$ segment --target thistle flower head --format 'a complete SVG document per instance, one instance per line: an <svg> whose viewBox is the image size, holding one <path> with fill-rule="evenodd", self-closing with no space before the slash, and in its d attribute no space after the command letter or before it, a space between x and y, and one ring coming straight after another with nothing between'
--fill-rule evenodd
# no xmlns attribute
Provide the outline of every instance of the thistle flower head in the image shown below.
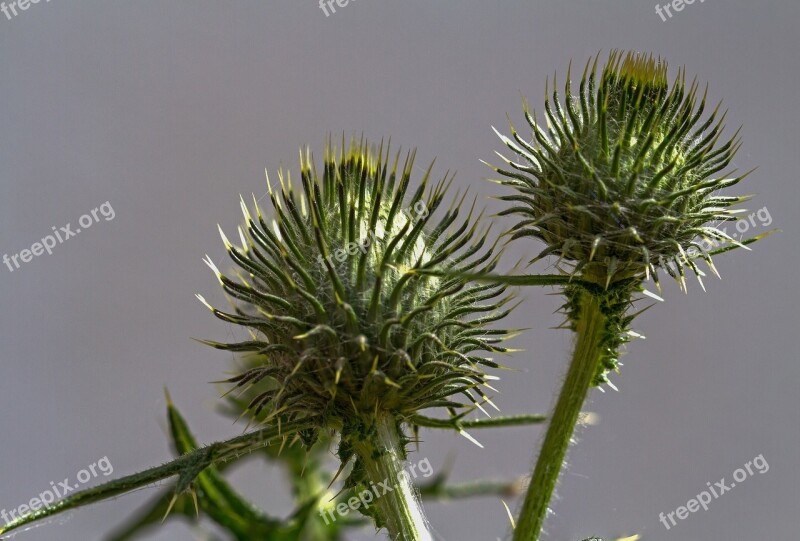
<svg viewBox="0 0 800 541"><path fill-rule="evenodd" d="M415 152L390 158L389 149L371 147L362 140L339 153L328 143L320 176L308 148L300 153L300 190L295 188L289 174L279 170L280 190L269 189L273 218L270 224L255 201L251 209L242 201L245 223L239 230L240 247L222 236L229 255L239 269L237 280L224 275L208 260L234 307L230 313L208 306L219 319L248 328L251 340L235 343L205 342L219 349L257 354L256 364L229 381L241 390L263 385L246 409L254 415L302 418L312 414L324 418L326 427L341 428L353 420L387 413L403 421L422 408L472 406L486 398L482 389L490 378L483 368L499 366L480 353L506 351L500 344L507 332L488 328L507 314L510 297L497 285L479 285L458 277L438 277L419 271L430 268L485 272L493 268L498 258L470 208L464 206L464 197L457 198L447 211L442 208L450 175L433 184L429 167L417 188L410 183Z"/></svg>
<svg viewBox="0 0 800 541"><path fill-rule="evenodd" d="M749 197L719 196L719 191L735 184L745 177L726 170L740 145L738 132L725 142L720 142L725 114L718 118L719 106L705 117L707 89L700 95L697 80L686 86L684 69L679 71L671 87L667 81L667 63L651 56L613 51L598 78L596 57L591 67L588 61L577 94L572 91L568 71L563 103L553 80L553 92L546 91L543 122L525 105L525 116L533 135L528 141L511 126L511 139L499 134L504 144L522 159L514 160L501 156L509 168L494 168L502 177L500 183L517 188L518 194L502 198L518 205L504 212L524 217L512 230L513 237L534 236L548 245L540 257L554 253L585 279L605 286L621 280L653 278L658 281L658 269L663 269L685 288L684 269L689 268L700 279L704 274L695 262L701 257L716 275L716 271L702 241L742 246L715 225L732 220L739 211L731 208Z"/></svg>

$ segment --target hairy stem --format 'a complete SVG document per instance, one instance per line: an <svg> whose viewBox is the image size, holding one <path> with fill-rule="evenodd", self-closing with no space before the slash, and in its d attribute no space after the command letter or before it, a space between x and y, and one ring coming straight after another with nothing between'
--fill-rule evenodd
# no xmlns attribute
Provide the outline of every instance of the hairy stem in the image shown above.
<svg viewBox="0 0 800 541"><path fill-rule="evenodd" d="M547 514L549 503L555 487L582 407L597 370L601 355L601 343L605 329L605 317L601 311L601 297L586 293L581 296L581 302L576 323L576 339L574 353L562 388L553 412L520 514L514 534L513 541L537 541Z"/></svg>
<svg viewBox="0 0 800 541"><path fill-rule="evenodd" d="M377 419L375 429L369 436L354 443L353 449L362 461L372 492L376 496L372 505L376 506L392 541L433 541L428 527L417 491L404 468L405 462L405 452L401 434L399 433L396 419L389 416L382 416Z"/></svg>
<svg viewBox="0 0 800 541"><path fill-rule="evenodd" d="M428 484L420 486L420 494L422 498L443 501L479 497L494 496L506 498L511 498L519 496L528 479L523 477L515 480L500 480L484 479L459 483L445 483L438 480Z"/></svg>
<svg viewBox="0 0 800 541"><path fill-rule="evenodd" d="M282 427L273 426L238 436L229 440L214 443L183 455L168 463L75 493L49 506L27 514L8 523L0 528L0 535L4 534L41 519L124 494L174 476L178 476L177 493L188 490L199 474L210 466L244 455L270 444L275 438L314 426L314 418L287 423L283 423Z"/></svg>
<svg viewBox="0 0 800 541"><path fill-rule="evenodd" d="M452 276L486 283L499 284L518 286L559 286L580 285L585 287L595 289L599 287L596 284L584 281L580 279L567 274L551 275L536 274L518 275L508 275L477 272L479 273L422 268L413 270L418 274L434 276Z"/></svg>
<svg viewBox="0 0 800 541"><path fill-rule="evenodd" d="M417 425L430 428L455 429L492 428L500 427L521 426L544 423L546 419L545 415L529 414L521 414L523 415L503 416L494 418L465 420L455 419L440 419L417 415L412 416L410 420Z"/></svg>

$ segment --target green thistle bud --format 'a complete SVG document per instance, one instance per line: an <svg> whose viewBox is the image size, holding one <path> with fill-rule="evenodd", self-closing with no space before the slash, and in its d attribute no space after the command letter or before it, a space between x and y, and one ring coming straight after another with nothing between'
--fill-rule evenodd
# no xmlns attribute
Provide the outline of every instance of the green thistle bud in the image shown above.
<svg viewBox="0 0 800 541"><path fill-rule="evenodd" d="M738 247L743 245L716 227L721 222L734 220L738 211L731 208L749 196L720 196L719 190L734 185L746 176L720 172L727 168L740 145L738 132L723 144L719 144L725 115L718 119L719 106L705 118L707 88L700 98L697 80L686 87L684 70L680 70L671 88L667 81L667 63L651 56L613 51L597 81L597 56L590 68L587 62L577 95L572 93L568 71L563 105L554 84L553 96L545 99L545 125L524 105L526 118L533 131L532 142L525 141L511 125L512 140L498 133L505 144L524 159L522 164L503 157L511 169L493 168L504 177L500 183L516 188L519 194L502 198L519 205L504 212L524 217L513 229L513 237L534 236L548 245L540 257L553 253L572 266L572 272L605 287L620 280L652 278L658 283L658 269L663 269L685 288L684 268L690 268L700 281L704 274L694 261L702 257L713 273L717 272L701 241L722 241Z"/></svg>
<svg viewBox="0 0 800 541"><path fill-rule="evenodd" d="M474 284L463 278L431 276L417 271L434 268L484 272L493 269L498 257L474 217L474 202L463 222L458 220L465 198L457 199L438 221L433 220L452 178L447 176L429 188L430 167L415 192L409 193L415 152L407 153L399 171L400 151L390 166L388 148L375 150L362 141L338 153L327 144L322 175L318 176L309 149L300 152L302 194L294 192L289 174L279 171L281 193L269 192L275 217L269 225L255 202L253 215L242 200L245 225L238 230L242 246L236 247L222 234L228 253L240 270L238 280L228 278L208 259L222 286L234 302L233 314L209 307L218 318L250 329L250 341L235 343L205 342L219 349L260 354L261 363L228 381L242 389L272 381L247 406L253 415L264 411L290 419L320 414L329 427L355 432L355 425L385 413L402 422L423 408L474 406L487 399L482 389L490 378L483 369L499 365L479 353L507 351L500 344L507 332L487 327L507 314L510 297L501 286Z"/></svg>
<svg viewBox="0 0 800 541"><path fill-rule="evenodd" d="M555 80L552 96L546 90L544 125L524 105L525 117L533 132L529 142L511 126L511 138L498 134L506 146L521 157L520 163L501 156L509 168L492 168L503 177L497 182L515 188L518 193L500 198L515 205L500 214L523 217L510 231L511 239L529 236L543 240L546 246L536 259L555 254L560 271L571 274L564 288L566 324L575 334L574 353L553 411L514 535L515 541L538 540L575 425L590 389L595 385L616 388L607 376L619 370L620 349L633 337L641 336L629 328L637 313L630 313L645 280L652 278L658 287L659 269L674 277L685 292L685 268L691 269L702 285L703 272L695 262L702 258L716 275L710 255L753 242L764 234L739 243L715 225L736 219L736 206L750 196L723 196L718 193L745 178L726 171L741 143L737 133L720 145L725 115L718 119L719 105L705 117L707 90L700 95L696 79L687 88L683 69L669 86L666 62L646 55L613 51L597 80L597 57L587 62L577 95L572 94L569 69L562 103ZM728 245L708 254L703 244L723 241Z"/></svg>
<svg viewBox="0 0 800 541"><path fill-rule="evenodd" d="M298 435L308 444L314 442L323 428L340 434L339 455L343 466L356 458L345 487L362 490L384 482L396 488L377 502L377 508L362 508L379 527L386 526L392 538L431 539L413 487L401 473L409 440L402 428L409 424L416 433L415 414L422 409L445 406L453 416L456 408L481 407L490 378L484 368L500 366L481 354L508 351L499 344L507 337L507 331L488 328L510 311L504 286L476 284L457 273L492 271L498 259L471 207L464 220L459 220L465 197L457 198L436 222L434 218L453 176L446 176L429 187L431 164L416 191L409 191L415 152L407 153L399 171L400 151L389 166L389 151L353 141L340 155L327 143L322 173L319 177L309 150L300 151L302 193L295 193L289 175L279 171L281 193L269 192L275 215L270 225L254 202L255 218L242 200L245 225L238 230L242 246L236 247L222 234L228 253L240 270L237 280L226 277L207 259L235 308L232 314L207 305L218 318L248 328L252 339L236 343L205 342L219 349L257 354L256 364L228 381L243 391L262 386L244 410L258 420L297 421L313 417L319 425ZM423 271L434 269L456 273L437 277Z"/></svg>
<svg viewBox="0 0 800 541"><path fill-rule="evenodd" d="M373 517L377 527L387 527L390 539L432 541L415 486L404 466L409 439L403 430L422 426L457 429L522 425L543 422L539 414L476 420L463 417L489 400L483 390L494 377L484 371L500 365L483 355L510 351L500 345L511 333L491 326L511 311L504 285L475 283L465 276L492 272L500 256L471 205L458 195L446 211L443 204L452 175L429 184L431 165L415 190L410 187L415 151L389 159L389 149L354 141L338 155L329 140L320 177L308 148L300 155L300 192L295 191L289 174L279 170L281 192L268 191L274 212L268 224L255 199L251 209L241 200L245 223L239 230L240 246L234 246L220 230L227 252L238 268L235 280L222 274L207 255L206 259L234 308L228 312L218 311L197 295L219 319L248 329L251 339L235 343L202 341L216 348L243 354L241 374L227 380L238 392L225 403L255 421L272 425L198 448L181 418L169 404L175 447L180 456L171 462L70 495L53 505L20 517L0 529L1 534L48 516L112 497L176 476L175 486L129 528L135 532L173 510L183 514L203 512L238 539L340 539L343 529L360 523L351 519L335 522L347 495L345 508ZM293 478L297 509L284 521L257 512L226 484L215 467L273 445L267 456L282 455ZM343 490L333 497L322 488L327 479L315 457L326 443L339 440L340 472L352 464ZM480 482L454 490L438 475L428 495L458 497L497 492L497 484ZM288 440L305 444L305 458L285 455ZM418 415L419 409L447 408L451 419Z"/></svg>

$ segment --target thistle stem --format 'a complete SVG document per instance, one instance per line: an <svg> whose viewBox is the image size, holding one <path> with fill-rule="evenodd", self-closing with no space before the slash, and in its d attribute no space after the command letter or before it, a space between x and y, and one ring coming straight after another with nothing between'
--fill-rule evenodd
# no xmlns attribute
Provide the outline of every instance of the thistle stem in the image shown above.
<svg viewBox="0 0 800 541"><path fill-rule="evenodd" d="M601 311L601 298L585 292L581 297L581 302L576 323L576 338L573 356L562 388L553 412L520 514L514 534L513 541L537 541L546 518L549 505L555 487L582 407L596 372L601 355L601 342L604 334L606 318Z"/></svg>
<svg viewBox="0 0 800 541"><path fill-rule="evenodd" d="M0 527L0 536L41 519L94 503L122 495L171 477L178 476L177 486L179 490L176 494L188 488L206 468L247 454L264 447L283 435L290 434L316 426L319 420L312 418L283 423L282 427L273 426L240 435L225 441L216 442L187 453L165 464L113 480L109 482L77 492L58 501L51 505L21 516Z"/></svg>
<svg viewBox="0 0 800 541"><path fill-rule="evenodd" d="M405 451L397 425L397 420L389 416L382 416L377 419L374 432L369 437L354 443L353 448L363 463L370 485L365 490L371 490L374 497L372 505L376 506L392 541L432 541L417 490L411 482L408 473L404 470L405 458Z"/></svg>

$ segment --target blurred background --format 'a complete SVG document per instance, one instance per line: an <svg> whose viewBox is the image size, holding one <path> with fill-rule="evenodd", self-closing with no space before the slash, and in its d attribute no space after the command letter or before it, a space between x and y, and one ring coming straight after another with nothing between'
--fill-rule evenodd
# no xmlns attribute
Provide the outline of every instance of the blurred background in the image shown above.
<svg viewBox="0 0 800 541"><path fill-rule="evenodd" d="M0 254L15 255L59 228L108 202L114 213L18 268L0 267L0 508L12 509L105 456L119 476L168 460L163 385L204 443L235 436L244 428L213 412L219 391L207 382L221 378L232 357L192 341L191 337L225 340L232 332L193 297L197 292L220 304L217 280L201 261L205 253L227 268L216 224L231 232L240 221L238 194L265 194L264 167L295 166L299 145L311 144L319 160L326 133L392 138L393 146L418 147L418 172L436 156L436 173L457 169L456 186L482 196L497 194L479 157L492 161L500 145L490 126L505 128L507 113L522 126L521 94L541 111L546 79L557 71L561 82L571 59L580 69L589 56L615 48L653 52L709 84L709 101L726 100L729 134L741 124L744 145L735 162L742 171L759 166L737 191L758 194L748 208L766 209L773 223L754 222L746 236L781 227L783 233L715 260L724 280L706 280L707 293L691 282L687 296L667 282L663 302L638 319L634 327L648 337L629 346L616 392L592 393L587 409L597 414L599 423L579 431L547 528L547 540L576 541L595 534L608 540L641 533L643 540L796 539L800 507L799 427L798 287L790 278L798 267L797 234L800 55L796 54L800 5L795 1L700 0L662 19L652 2L563 0L559 2L403 1L354 0L326 16L315 1L152 1L53 0L0 16ZM558 299L541 290L527 290L509 326L531 327L514 344L526 350L502 361L521 371L505 374L495 401L506 413L546 413L565 369L570 339L566 331L556 331ZM527 474L543 433L536 427L477 432L484 450L455 434L426 431L418 460L427 457L437 472L454 456L453 480ZM148 488L18 534L19 541L98 540L157 492ZM510 522L498 498L426 506L440 540L492 541L507 534ZM657 519L762 453L770 467L667 531ZM236 485L274 515L291 511L281 473L255 461L232 472ZM200 533L176 521L146 537L153 540L207 539ZM522 241L511 256L535 255L542 247ZM373 529L353 538L375 539ZM496 212L498 203L482 198Z"/></svg>

